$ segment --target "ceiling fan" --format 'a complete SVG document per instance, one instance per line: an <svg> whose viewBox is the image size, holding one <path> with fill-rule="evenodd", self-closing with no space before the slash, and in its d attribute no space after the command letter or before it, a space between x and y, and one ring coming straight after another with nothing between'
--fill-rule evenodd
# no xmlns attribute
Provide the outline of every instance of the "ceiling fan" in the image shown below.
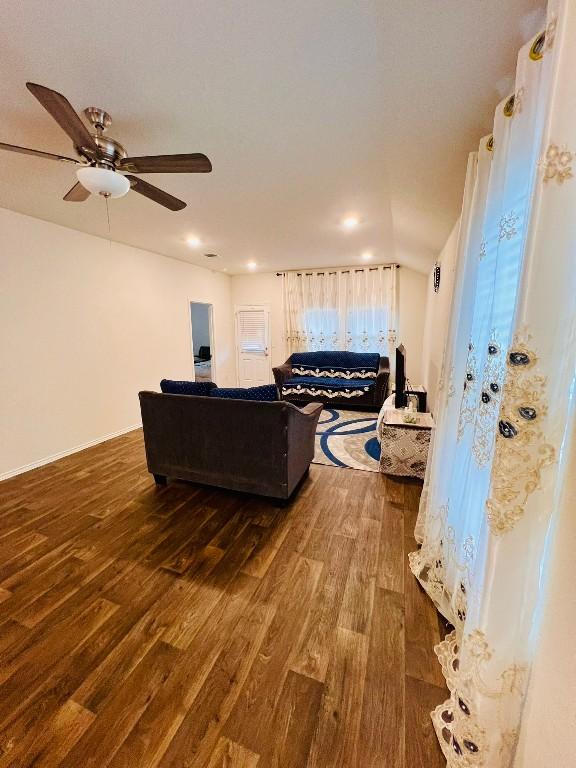
<svg viewBox="0 0 576 768"><path fill-rule="evenodd" d="M78 181L63 198L66 202L83 202L93 193L109 197L121 197L131 189L174 212L186 208L186 203L132 174L147 173L206 173L212 170L211 161L202 153L129 157L125 149L119 142L105 134L112 122L110 115L100 108L90 107L84 110L84 114L95 131L91 134L67 99L61 94L44 86L28 82L27 87L71 139L75 150L81 160L0 142L0 149L74 164L80 166L76 172Z"/></svg>

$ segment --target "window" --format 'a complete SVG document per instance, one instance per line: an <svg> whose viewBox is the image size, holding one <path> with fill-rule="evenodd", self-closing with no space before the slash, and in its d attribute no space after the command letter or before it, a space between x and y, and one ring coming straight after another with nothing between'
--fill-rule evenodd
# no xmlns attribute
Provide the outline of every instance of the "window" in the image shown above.
<svg viewBox="0 0 576 768"><path fill-rule="evenodd" d="M285 317L288 343L291 351L343 350L379 352L389 357L396 340L396 287L397 273L396 264L360 269L356 268L302 273L290 272L285 274Z"/></svg>
<svg viewBox="0 0 576 768"><path fill-rule="evenodd" d="M259 309L252 310L239 310L238 315L239 346L242 353L265 353L267 348L266 333L266 323L264 310Z"/></svg>

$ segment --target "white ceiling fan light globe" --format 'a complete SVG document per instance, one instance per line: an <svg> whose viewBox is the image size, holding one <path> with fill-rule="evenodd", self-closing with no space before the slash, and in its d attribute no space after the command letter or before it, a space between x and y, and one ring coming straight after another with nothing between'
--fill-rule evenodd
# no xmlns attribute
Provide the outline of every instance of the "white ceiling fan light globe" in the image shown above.
<svg viewBox="0 0 576 768"><path fill-rule="evenodd" d="M115 171L98 167L89 166L77 169L76 173L79 181L85 189L94 194L99 194L113 198L118 198L124 196L130 189L130 182L126 177Z"/></svg>

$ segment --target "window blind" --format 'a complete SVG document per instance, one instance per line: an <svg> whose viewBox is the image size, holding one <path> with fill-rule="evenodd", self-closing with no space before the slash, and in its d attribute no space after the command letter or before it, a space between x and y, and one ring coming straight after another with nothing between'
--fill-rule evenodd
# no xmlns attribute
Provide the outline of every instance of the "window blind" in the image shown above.
<svg viewBox="0 0 576 768"><path fill-rule="evenodd" d="M246 353L264 353L266 350L266 330L265 315L263 310L238 310L238 331L240 351Z"/></svg>

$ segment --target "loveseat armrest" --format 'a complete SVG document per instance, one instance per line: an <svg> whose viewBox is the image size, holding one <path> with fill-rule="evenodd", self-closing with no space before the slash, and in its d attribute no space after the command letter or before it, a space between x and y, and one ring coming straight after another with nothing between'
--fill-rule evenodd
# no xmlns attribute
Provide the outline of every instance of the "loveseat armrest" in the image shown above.
<svg viewBox="0 0 576 768"><path fill-rule="evenodd" d="M375 405L380 406L383 404L387 394L390 371L389 358L385 356L380 357L375 386L376 390L376 398Z"/></svg>
<svg viewBox="0 0 576 768"><path fill-rule="evenodd" d="M288 411L287 425L288 431L287 468L289 493L291 493L309 467L314 457L316 432L318 420L323 409L323 403L312 402L301 408L287 403Z"/></svg>
<svg viewBox="0 0 576 768"><path fill-rule="evenodd" d="M286 361L285 363L279 366L273 368L273 372L276 384L280 391L285 381L291 376L292 372L292 367L290 362Z"/></svg>
<svg viewBox="0 0 576 768"><path fill-rule="evenodd" d="M300 413L313 418L319 418L320 414L324 407L323 403L317 402L311 402L304 406L299 408Z"/></svg>

